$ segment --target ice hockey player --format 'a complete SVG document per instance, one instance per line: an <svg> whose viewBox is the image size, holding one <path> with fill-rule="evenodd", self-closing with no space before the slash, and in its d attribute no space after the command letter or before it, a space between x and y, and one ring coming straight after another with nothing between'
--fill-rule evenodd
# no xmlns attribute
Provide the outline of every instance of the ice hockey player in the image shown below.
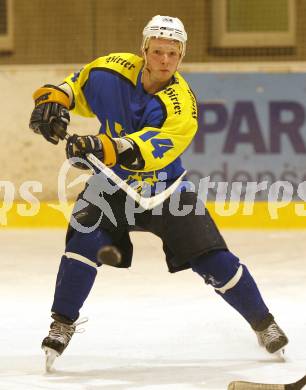
<svg viewBox="0 0 306 390"><path fill-rule="evenodd" d="M68 139L66 148L67 158L83 158L71 164L81 169L87 168L86 155L91 152L123 179L149 182L153 190L160 179L169 185L184 171L180 157L191 142L197 130L197 108L194 94L177 69L185 54L187 37L183 24L178 18L157 15L150 20L144 29L140 56L128 53L114 53L100 57L65 79L59 86L45 85L34 93L35 107L30 120L30 128L55 145L65 137L70 118L69 112L87 117L97 117L101 124L98 135L72 136ZM264 301L255 282L248 269L229 249L208 212L191 212L185 215L170 213L169 198L163 203L162 215L158 215L151 210L145 210L135 216L135 225L160 237L162 241L168 268L172 273L190 268L204 279L205 283L211 285L217 294L242 315L256 334L260 343L271 353L282 350L289 340L277 324ZM62 256L58 272L53 303L51 310L53 319L48 336L43 339L42 346L47 355L47 364L49 369L55 357L62 354L77 329L79 312L92 288L100 263L97 254L104 247L112 245L121 253L122 259L117 267L130 267L132 259L132 245L128 233L133 227L129 223L125 214L126 193L120 190L110 196L104 195L115 216L116 224L103 217L95 230L86 233L74 228L70 222L67 233L65 252ZM83 210L74 210L73 216L83 227L95 226L102 212L96 205L89 203ZM196 205L198 194L182 189L180 193L180 206ZM79 196L79 201L84 195L83 191Z"/></svg>

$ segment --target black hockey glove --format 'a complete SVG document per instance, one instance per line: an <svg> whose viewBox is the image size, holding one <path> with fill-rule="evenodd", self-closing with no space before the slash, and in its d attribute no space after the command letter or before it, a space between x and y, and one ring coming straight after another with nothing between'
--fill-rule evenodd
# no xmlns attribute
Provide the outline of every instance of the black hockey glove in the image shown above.
<svg viewBox="0 0 306 390"><path fill-rule="evenodd" d="M110 167L114 166L117 162L117 147L115 142L111 138L106 135L102 134L95 136L91 135L81 136L75 134L68 138L66 148L66 155L68 159L76 157L86 160L86 155L90 153L94 154L94 155L106 165ZM71 161L72 166L82 169L89 169L89 165L80 161Z"/></svg>
<svg viewBox="0 0 306 390"><path fill-rule="evenodd" d="M68 94L58 87L51 85L46 85L43 87L38 89L33 95L35 103L35 107L32 113L29 126L34 132L42 135L48 141L54 144L58 144L59 140L65 138L67 127L70 121L70 116L68 111L69 105L69 98Z"/></svg>

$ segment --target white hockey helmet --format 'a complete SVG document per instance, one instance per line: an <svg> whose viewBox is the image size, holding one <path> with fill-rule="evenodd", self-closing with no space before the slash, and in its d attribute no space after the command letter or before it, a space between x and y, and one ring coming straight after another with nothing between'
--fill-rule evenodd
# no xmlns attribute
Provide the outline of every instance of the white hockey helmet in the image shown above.
<svg viewBox="0 0 306 390"><path fill-rule="evenodd" d="M156 15L151 19L145 27L143 31L142 51L145 51L148 47L149 40L153 37L158 38L162 38L179 41L181 45L181 56L184 57L186 50L187 33L182 22L179 18L167 16Z"/></svg>

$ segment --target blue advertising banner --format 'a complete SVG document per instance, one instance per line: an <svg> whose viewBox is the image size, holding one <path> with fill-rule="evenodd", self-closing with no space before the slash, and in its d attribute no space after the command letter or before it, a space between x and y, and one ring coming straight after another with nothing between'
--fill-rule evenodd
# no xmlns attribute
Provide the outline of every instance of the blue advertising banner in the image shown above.
<svg viewBox="0 0 306 390"><path fill-rule="evenodd" d="M256 200L267 200L268 191L271 184L281 182L282 191L289 196L293 190L293 199L300 199L297 193L298 185L306 180L306 73L292 74L239 73L187 73L183 75L189 83L198 100L199 116L199 129L193 143L185 153L184 158L185 165L189 171L189 179L197 184L201 178L209 177L212 182L230 182L242 182L244 191L247 182L268 183L267 190L263 187L256 195ZM217 189L212 187L209 191L209 199L215 198ZM229 189L224 188L224 192L229 196Z"/></svg>

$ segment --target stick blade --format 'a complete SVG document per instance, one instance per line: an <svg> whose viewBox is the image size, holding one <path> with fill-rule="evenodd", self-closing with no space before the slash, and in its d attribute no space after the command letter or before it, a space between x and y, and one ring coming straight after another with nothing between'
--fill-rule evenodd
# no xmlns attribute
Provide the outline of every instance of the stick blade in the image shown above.
<svg viewBox="0 0 306 390"><path fill-rule="evenodd" d="M285 385L279 384L265 384L252 382L240 381L232 381L228 386L228 390L285 390Z"/></svg>
<svg viewBox="0 0 306 390"><path fill-rule="evenodd" d="M228 390L299 390L303 389L306 384L306 374L305 376L296 382L288 384L267 384L251 382L239 381L235 381L231 382L228 386Z"/></svg>
<svg viewBox="0 0 306 390"><path fill-rule="evenodd" d="M301 390L306 384L306 374L305 376L296 382L291 384L289 384L285 386L285 390Z"/></svg>

